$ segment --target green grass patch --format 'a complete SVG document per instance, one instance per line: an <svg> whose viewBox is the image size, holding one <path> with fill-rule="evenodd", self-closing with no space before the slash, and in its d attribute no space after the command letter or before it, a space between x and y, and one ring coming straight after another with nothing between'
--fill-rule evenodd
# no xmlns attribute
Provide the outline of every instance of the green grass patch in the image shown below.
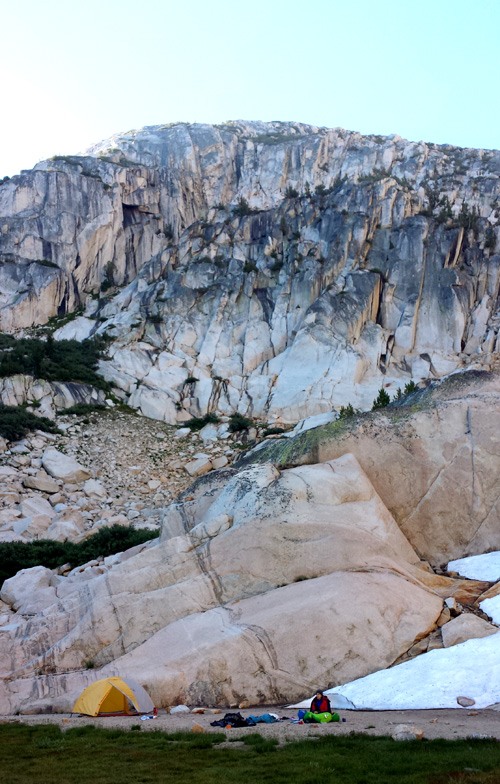
<svg viewBox="0 0 500 784"><path fill-rule="evenodd" d="M193 734L189 733L135 732L102 729L88 725L63 731L56 725L20 725L0 725L0 767L3 779L11 784L34 782L38 784L124 784L159 784L195 781L199 784L251 784L270 782L274 784L318 784L450 784L457 781L466 784L494 784L500 780L500 762L498 742L493 740L426 741L407 743L393 741L389 738L363 735L328 736L320 739L293 742L278 748L273 741L252 734L242 735L245 748L216 748L227 737L220 733Z"/></svg>
<svg viewBox="0 0 500 784"><path fill-rule="evenodd" d="M0 334L0 378L21 374L29 375L49 381L76 382L88 384L107 391L111 386L96 373L97 364L102 355L107 342L101 338L93 338L79 342L75 340L55 341L50 334L46 340L31 338L15 339L12 335Z"/></svg>
<svg viewBox="0 0 500 784"><path fill-rule="evenodd" d="M0 542L0 585L7 579L15 575L19 570L40 565L53 569L66 563L70 563L73 568L96 558L108 556L145 542L158 536L158 531L139 530L119 525L104 528L80 543L68 542L63 543L47 539L40 539L26 543L20 542Z"/></svg>
<svg viewBox="0 0 500 784"><path fill-rule="evenodd" d="M56 433L60 432L55 424L49 418L37 416L21 406L6 406L0 403L0 436L10 441L20 440L30 431L39 429L45 432Z"/></svg>

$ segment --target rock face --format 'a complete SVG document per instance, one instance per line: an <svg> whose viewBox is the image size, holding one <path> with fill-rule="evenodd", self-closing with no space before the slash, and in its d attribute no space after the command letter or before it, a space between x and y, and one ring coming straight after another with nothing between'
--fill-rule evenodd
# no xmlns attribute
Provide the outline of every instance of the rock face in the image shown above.
<svg viewBox="0 0 500 784"><path fill-rule="evenodd" d="M54 603L30 619L28 627L20 617L14 633L7 630L0 637L0 657L4 676L15 671L15 680L4 685L0 700L0 713L50 700L55 709L67 710L74 693L88 682L88 673L70 673L88 660L102 668L93 677L102 677L112 672L139 673L159 705L187 701L195 704L239 702L246 698L252 703L296 699L320 680L336 684L388 665L433 629L443 607L442 597L452 595L455 583L422 570L415 554L353 456L347 455L327 463L279 472L270 465L253 467L236 474L230 468L201 477L165 512L160 543L114 565L103 574L61 577L55 589ZM59 674L35 677L35 673L47 671Z"/></svg>
<svg viewBox="0 0 500 784"><path fill-rule="evenodd" d="M354 454L404 533L421 557L436 565L457 558L500 548L500 511L497 503L500 466L500 377L498 373L470 372L452 376L436 386L412 395L405 404L325 425L290 438L275 440L251 452L240 461L240 465L270 461L279 466L313 463L333 459L347 452Z"/></svg>
<svg viewBox="0 0 500 784"><path fill-rule="evenodd" d="M31 376L23 375L0 378L0 403L10 406L16 406L27 405L28 410L54 420L56 411L68 408L78 403L97 404L104 404L106 397L105 393L101 390L86 384L76 383L49 382L42 379L36 379Z"/></svg>
<svg viewBox="0 0 500 784"><path fill-rule="evenodd" d="M381 384L394 391L409 381L440 377L470 362L488 362L497 349L500 256L496 253L500 207L500 153L431 145L296 124L237 122L222 126L192 125L157 126L118 136L92 148L85 157L58 157L0 185L0 328L6 330L43 322L50 316L86 305L85 315L61 330L58 336L78 338L105 332L115 340L100 371L120 388L123 398L146 415L173 423L210 411L235 412L288 423L350 403L367 409ZM101 285L106 297L90 301Z"/></svg>

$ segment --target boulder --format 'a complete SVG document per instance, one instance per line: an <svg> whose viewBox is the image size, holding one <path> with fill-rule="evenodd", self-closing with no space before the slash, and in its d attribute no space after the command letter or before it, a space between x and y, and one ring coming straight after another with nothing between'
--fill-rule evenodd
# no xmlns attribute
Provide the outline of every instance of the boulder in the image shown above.
<svg viewBox="0 0 500 784"><path fill-rule="evenodd" d="M184 470L192 477L196 477L201 476L211 471L213 467L211 460L206 457L201 457L188 463L184 466Z"/></svg>
<svg viewBox="0 0 500 784"><path fill-rule="evenodd" d="M70 518L71 519L55 520L45 532L44 537L50 539L61 542L70 541L74 541L82 534L82 527Z"/></svg>
<svg viewBox="0 0 500 784"><path fill-rule="evenodd" d="M496 633L500 631L498 627L471 613L463 613L442 626L441 632L443 644L445 648L465 642L466 640L488 636Z"/></svg>
<svg viewBox="0 0 500 784"><path fill-rule="evenodd" d="M43 467L48 474L54 478L61 479L66 483L80 483L90 478L90 472L84 468L73 458L64 454L58 450L53 448L49 448L43 453L42 460Z"/></svg>
<svg viewBox="0 0 500 784"><path fill-rule="evenodd" d="M83 489L86 496L91 498L95 498L99 500L105 500L107 496L107 492L102 483L98 480L93 479L89 479L83 484Z"/></svg>
<svg viewBox="0 0 500 784"><path fill-rule="evenodd" d="M23 481L24 486L28 488L38 490L50 494L58 493L59 489L59 484L53 479L49 478L43 471L43 475L39 474L35 476L29 476L25 479Z"/></svg>
<svg viewBox="0 0 500 784"><path fill-rule="evenodd" d="M474 699L462 696L458 696L460 697L457 697L457 703L462 707L471 707L475 705L475 701Z"/></svg>
<svg viewBox="0 0 500 784"><path fill-rule="evenodd" d="M162 538L126 560L114 561L107 573L75 580L70 590L61 584L49 629L42 617L31 620L29 635L1 636L3 658L24 671L27 689L36 657L57 670L79 669L87 659L109 667L100 673L141 671L159 706L182 701L193 704L237 704L246 698L252 704L297 699L315 683L339 683L390 665L416 641L431 632L443 609L440 595L449 596L455 581L421 570L417 557L353 457L348 455L335 461L278 472L272 465L254 466L237 473L229 469L201 477L174 504L163 525ZM9 709L24 702L17 680L7 687ZM74 689L82 684L75 675Z"/></svg>
<svg viewBox="0 0 500 784"><path fill-rule="evenodd" d="M39 538L44 538L48 529L51 525L53 515L49 516L46 514L36 514L31 517L23 518L15 521L13 527L15 533L23 536L28 539Z"/></svg>
<svg viewBox="0 0 500 784"><path fill-rule="evenodd" d="M37 495L23 498L21 505L21 511L24 517L31 517L37 515L45 515L52 519L56 514L55 510L49 502L41 496Z"/></svg>
<svg viewBox="0 0 500 784"><path fill-rule="evenodd" d="M266 443L238 461L240 467L251 462L271 462L279 467L329 461L349 452L355 455L372 483L407 538L423 558L436 565L476 553L500 549L500 507L497 503L497 480L500 470L500 374L472 371L453 376L418 393L404 405L334 422L289 438Z"/></svg>
<svg viewBox="0 0 500 784"><path fill-rule="evenodd" d="M416 726L405 724L400 724L395 727L391 737L393 740L400 741L407 741L422 740L424 733L423 729Z"/></svg>
<svg viewBox="0 0 500 784"><path fill-rule="evenodd" d="M27 569L20 570L13 578L5 580L0 591L0 599L11 606L13 610L23 615L33 615L44 611L56 601L55 579L57 580L51 570L41 565Z"/></svg>
<svg viewBox="0 0 500 784"><path fill-rule="evenodd" d="M174 438L177 439L183 438L191 434L191 429L188 427L180 427L182 428L178 428L174 435Z"/></svg>
<svg viewBox="0 0 500 784"><path fill-rule="evenodd" d="M202 428L199 432L200 436L204 442L212 442L218 440L218 428L216 424L209 423Z"/></svg>
<svg viewBox="0 0 500 784"><path fill-rule="evenodd" d="M214 458L211 460L214 471L224 467L228 465L228 461L226 457L225 456L221 456L219 457Z"/></svg>

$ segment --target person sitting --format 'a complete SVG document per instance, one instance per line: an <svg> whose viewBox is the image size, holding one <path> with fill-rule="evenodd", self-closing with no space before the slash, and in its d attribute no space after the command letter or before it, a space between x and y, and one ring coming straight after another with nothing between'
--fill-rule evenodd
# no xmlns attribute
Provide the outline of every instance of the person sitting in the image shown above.
<svg viewBox="0 0 500 784"><path fill-rule="evenodd" d="M324 694L322 690L318 690L311 703L310 710L303 713L302 717L300 716L301 712L299 712L299 718L305 723L312 723L316 722L323 723L327 723L333 721L340 721L339 717L337 713L331 714L331 707L329 699Z"/></svg>
<svg viewBox="0 0 500 784"><path fill-rule="evenodd" d="M311 703L310 712L316 714L327 713L331 713L331 706L328 697L324 695L323 691L319 690L316 693L316 694Z"/></svg>

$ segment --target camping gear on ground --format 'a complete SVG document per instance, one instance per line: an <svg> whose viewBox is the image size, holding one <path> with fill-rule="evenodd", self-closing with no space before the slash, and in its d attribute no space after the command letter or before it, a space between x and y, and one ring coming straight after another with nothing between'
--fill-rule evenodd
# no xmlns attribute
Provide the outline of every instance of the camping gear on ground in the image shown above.
<svg viewBox="0 0 500 784"><path fill-rule="evenodd" d="M71 713L79 713L91 716L112 716L144 714L157 714L157 710L145 689L131 678L112 677L98 680L86 687L75 703ZM135 710L130 710L132 705Z"/></svg>
<svg viewBox="0 0 500 784"><path fill-rule="evenodd" d="M255 722L251 719L245 719L238 711L237 713L226 713L223 719L217 721L211 722L211 726L218 726L228 728L238 727L255 726Z"/></svg>
<svg viewBox="0 0 500 784"><path fill-rule="evenodd" d="M277 722L280 719L276 715L268 714L261 714L263 715L253 716L254 715L247 717L252 720L253 720L254 724L261 723L266 723L268 724Z"/></svg>
<svg viewBox="0 0 500 784"><path fill-rule="evenodd" d="M332 721L335 722L339 722L341 717L336 713L325 712L321 713L313 713L310 711L308 711L302 716L304 723L327 723Z"/></svg>

